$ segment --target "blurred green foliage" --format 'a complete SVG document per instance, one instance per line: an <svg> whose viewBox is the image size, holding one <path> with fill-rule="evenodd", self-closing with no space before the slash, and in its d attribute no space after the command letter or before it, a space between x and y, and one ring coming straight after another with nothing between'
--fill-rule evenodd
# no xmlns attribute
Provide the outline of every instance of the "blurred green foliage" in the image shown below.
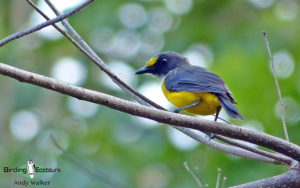
<svg viewBox="0 0 300 188"><path fill-rule="evenodd" d="M145 64L149 58L161 51L173 51L183 54L193 54L212 71L218 74L225 80L239 103L238 107L246 120L233 122L242 126L249 125L266 133L283 138L283 134L280 116L276 107L278 98L273 77L269 67L269 60L264 40L261 32L265 29L269 38L277 69L282 94L285 102L286 116L290 140L296 144L300 143L299 133L300 129L300 70L299 65L300 55L299 50L300 46L299 1L293 0L286 1L274 0L217 1L199 0L168 0L162 1L148 0L132 1L113 0L109 1L96 1L68 19L71 24L109 65L125 65L120 69L133 73L124 77L137 89L150 82L160 83L150 76L135 77L134 71ZM81 102L51 91L22 83L0 75L0 141L0 150L1 168L5 166L15 167L23 165L29 158L44 166L60 167L63 172L47 178L51 181L51 187L109 187L101 178L92 175L72 162L71 158L108 179L125 187L197 187L196 182L183 166L183 162L187 161L192 171L197 166L199 178L210 187L215 187L218 167L222 169L222 175L227 177L226 187L268 177L284 172L288 168L234 157L203 145L188 144L182 148L172 142L173 133L167 125L152 124L146 127L139 119L104 107ZM82 76L81 80L73 83L81 86L131 100L128 95L106 83L102 72L63 37L52 39L35 33L2 46L0 50L0 61L30 71L49 76L55 76L55 68L64 70L59 78ZM0 39L31 25L34 11L24 1L14 0L8 1L0 0ZM14 180L22 180L23 176L0 173L0 187L12 187ZM58 62L65 57L75 60L70 63L70 69L57 68ZM53 135L66 151L66 155L57 149L50 139L49 134ZM80 72L76 74L71 72L74 64L79 65Z"/></svg>

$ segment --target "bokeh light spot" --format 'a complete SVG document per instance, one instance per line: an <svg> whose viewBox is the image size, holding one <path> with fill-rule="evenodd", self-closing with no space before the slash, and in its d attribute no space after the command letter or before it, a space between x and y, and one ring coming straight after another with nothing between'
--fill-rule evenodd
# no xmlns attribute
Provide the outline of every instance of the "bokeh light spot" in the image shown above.
<svg viewBox="0 0 300 188"><path fill-rule="evenodd" d="M40 128L40 122L38 116L32 112L28 111L22 111L17 113L12 117L10 127L11 132L17 139L24 140L29 140L36 136Z"/></svg>
<svg viewBox="0 0 300 188"><path fill-rule="evenodd" d="M211 50L207 45L201 44L195 44L191 46L190 46L183 55L188 59L191 64L204 67L207 67L212 63L213 59L213 54Z"/></svg>
<svg viewBox="0 0 300 188"><path fill-rule="evenodd" d="M87 101L81 100L71 97L69 97L68 102L68 106L70 110L71 111L75 114L85 117L90 117L94 116L97 112L99 108L99 105L97 104L92 103Z"/></svg>
<svg viewBox="0 0 300 188"><path fill-rule="evenodd" d="M138 87L138 91L144 95L151 100L160 105L166 108L170 108L168 107L172 106L167 100L164 95L161 88L161 83L155 82L148 82L144 84L139 88Z"/></svg>
<svg viewBox="0 0 300 188"><path fill-rule="evenodd" d="M115 139L119 141L121 143L131 143L136 141L140 138L142 134L142 130L137 127L136 127L132 125L120 124L116 126L115 127L115 132L114 130L115 135Z"/></svg>
<svg viewBox="0 0 300 188"><path fill-rule="evenodd" d="M172 144L177 148L181 150L190 150L196 148L199 144L200 143L193 139L181 132L171 127L168 127L168 137Z"/></svg>
<svg viewBox="0 0 300 188"><path fill-rule="evenodd" d="M123 58L130 58L135 56L138 51L141 44L141 41L140 36L138 33L131 30L122 30L124 31L120 31L114 38L113 45L109 55L113 57L122 59Z"/></svg>
<svg viewBox="0 0 300 188"><path fill-rule="evenodd" d="M264 9L270 7L274 2L274 0L249 0L250 3L254 6L258 8Z"/></svg>
<svg viewBox="0 0 300 188"><path fill-rule="evenodd" d="M174 14L178 14L178 15L187 13L192 9L193 5L193 0L165 0L166 6L169 10L171 10Z"/></svg>
<svg viewBox="0 0 300 188"><path fill-rule="evenodd" d="M161 83L153 82L149 82L144 84L139 88L138 87L138 91L151 100L160 105L166 108L170 108L171 106L171 105L167 100L164 95L161 89ZM157 125L159 124L155 121L144 118L137 117L135 116L131 116L132 120L137 123L136 124L145 128L152 128L156 127L153 125Z"/></svg>
<svg viewBox="0 0 300 188"><path fill-rule="evenodd" d="M141 5L135 4L126 4L120 8L119 14L119 18L123 24L127 27L132 28L138 28L142 26L146 23L147 19L147 14L145 10Z"/></svg>
<svg viewBox="0 0 300 188"><path fill-rule="evenodd" d="M287 97L283 98L283 100L285 113L285 117L287 122L292 124L296 124L300 119L300 115L299 117L300 111L300 106L298 102L294 99L290 97ZM281 111L280 102L278 101L275 106L275 114L277 118L281 119Z"/></svg>
<svg viewBox="0 0 300 188"><path fill-rule="evenodd" d="M281 78L286 78L288 77L293 73L294 69L294 60L292 56L289 52L285 51L279 51L274 54L274 68L277 76Z"/></svg>
<svg viewBox="0 0 300 188"><path fill-rule="evenodd" d="M77 85L81 85L85 82L87 75L87 70L85 66L75 59L66 57L61 59L56 62L52 70L52 76L57 79L65 82L70 84Z"/></svg>
<svg viewBox="0 0 300 188"><path fill-rule="evenodd" d="M149 24L151 29L153 29L158 32L166 32L170 30L173 22L173 18L172 17L169 13L169 12L162 8L157 8L159 9L155 9L150 12L150 22Z"/></svg>
<svg viewBox="0 0 300 188"><path fill-rule="evenodd" d="M284 1L278 1L275 8L275 12L278 17L282 20L290 20L295 19L299 11L299 4L297 3L293 0L288 0Z"/></svg>
<svg viewBox="0 0 300 188"><path fill-rule="evenodd" d="M122 80L127 84L132 87L134 87L136 83L136 81L135 72L133 68L125 63L125 62L118 61L115 61L108 63L108 65L111 71L113 72ZM107 88L116 90L121 91L120 87L112 81L110 77L105 74L98 74L100 75L99 82L101 82L101 84L104 84Z"/></svg>
<svg viewBox="0 0 300 188"><path fill-rule="evenodd" d="M114 31L110 28L101 28L103 29L98 29L92 32L90 39L90 41L94 48L98 51L103 53L107 53L112 50L113 45L114 35L115 35Z"/></svg>

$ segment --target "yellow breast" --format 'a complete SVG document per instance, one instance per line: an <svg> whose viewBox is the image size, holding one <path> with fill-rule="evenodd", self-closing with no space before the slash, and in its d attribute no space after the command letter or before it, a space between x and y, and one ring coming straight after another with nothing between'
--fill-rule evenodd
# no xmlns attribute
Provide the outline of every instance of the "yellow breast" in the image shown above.
<svg viewBox="0 0 300 188"><path fill-rule="evenodd" d="M217 109L217 107L221 105L220 104L218 98L213 94L206 92L188 92L184 91L180 92L172 92L166 89L163 81L162 88L163 92L167 99L178 108L180 108L194 103L197 101L201 100L201 102L196 106L185 109L185 111L192 113L203 115L208 115L216 113Z"/></svg>

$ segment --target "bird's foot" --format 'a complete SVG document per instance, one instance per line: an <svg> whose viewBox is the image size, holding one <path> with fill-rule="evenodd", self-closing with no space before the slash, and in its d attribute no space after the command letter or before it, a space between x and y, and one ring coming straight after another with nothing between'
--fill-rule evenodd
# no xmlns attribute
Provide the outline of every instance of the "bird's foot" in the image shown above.
<svg viewBox="0 0 300 188"><path fill-rule="evenodd" d="M209 140L207 141L209 141L215 138L215 134L211 133L208 133Z"/></svg>
<svg viewBox="0 0 300 188"><path fill-rule="evenodd" d="M182 110L179 108L173 111L174 113L178 113Z"/></svg>

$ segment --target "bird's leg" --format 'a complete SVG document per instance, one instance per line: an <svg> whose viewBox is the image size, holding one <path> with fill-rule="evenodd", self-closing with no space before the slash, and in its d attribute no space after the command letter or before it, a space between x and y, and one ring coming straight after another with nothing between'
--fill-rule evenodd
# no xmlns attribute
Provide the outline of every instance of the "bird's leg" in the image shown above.
<svg viewBox="0 0 300 188"><path fill-rule="evenodd" d="M217 121L219 114L221 110L221 106L218 106L217 109L214 121ZM214 139L214 136L216 136L212 133L208 133L209 139L209 140Z"/></svg>
<svg viewBox="0 0 300 188"><path fill-rule="evenodd" d="M217 109L214 121L217 121L219 114L221 110L221 106L218 106Z"/></svg>
<svg viewBox="0 0 300 188"><path fill-rule="evenodd" d="M201 102L201 99L197 101L196 102L186 106L179 108L175 110L174 109L174 113L178 113L183 110L197 105Z"/></svg>

